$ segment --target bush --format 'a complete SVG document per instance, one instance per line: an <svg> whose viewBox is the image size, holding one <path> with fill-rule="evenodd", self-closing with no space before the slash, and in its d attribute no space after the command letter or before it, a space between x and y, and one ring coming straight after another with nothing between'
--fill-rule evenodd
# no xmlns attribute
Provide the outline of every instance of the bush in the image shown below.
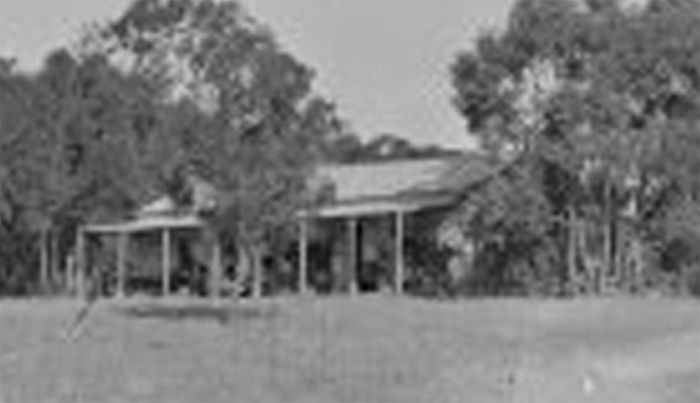
<svg viewBox="0 0 700 403"><path fill-rule="evenodd" d="M39 278L38 271L38 252L36 246L36 237L27 232L15 231L9 231L0 229L0 296L24 296L38 291L38 282Z"/></svg>
<svg viewBox="0 0 700 403"><path fill-rule="evenodd" d="M688 293L693 296L700 298L700 262L697 262L685 268L683 272L683 282Z"/></svg>
<svg viewBox="0 0 700 403"><path fill-rule="evenodd" d="M451 276L448 269L447 264L450 253L446 250L439 247L435 242L428 238L410 238L406 240L406 251L408 252L406 258L406 290L412 294L427 297L443 297L451 294Z"/></svg>

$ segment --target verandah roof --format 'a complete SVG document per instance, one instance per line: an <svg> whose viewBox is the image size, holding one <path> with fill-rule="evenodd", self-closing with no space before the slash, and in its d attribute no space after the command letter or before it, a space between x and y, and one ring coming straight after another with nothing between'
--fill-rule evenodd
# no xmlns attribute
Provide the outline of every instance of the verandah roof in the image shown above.
<svg viewBox="0 0 700 403"><path fill-rule="evenodd" d="M87 225L84 229L85 232L96 234L119 233L132 233L166 229L202 228L205 224L199 217L193 214L187 215L173 216L166 215L148 216L144 216L121 222L115 223Z"/></svg>

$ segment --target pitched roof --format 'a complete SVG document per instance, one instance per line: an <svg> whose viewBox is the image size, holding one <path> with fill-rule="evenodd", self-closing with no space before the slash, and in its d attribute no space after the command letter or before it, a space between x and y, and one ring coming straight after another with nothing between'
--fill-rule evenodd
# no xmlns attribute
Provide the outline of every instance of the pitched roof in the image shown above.
<svg viewBox="0 0 700 403"><path fill-rule="evenodd" d="M310 187L317 192L329 186L332 191L331 199L314 208L302 212L301 214L323 217L363 216L399 212L409 212L428 208L448 205L473 184L483 181L498 169L481 154L471 153L462 155L406 160L392 160L368 163L320 165L309 179ZM197 212L213 208L218 197L218 191L208 182L196 178L191 183L193 190L193 207L183 210L168 196L163 196L144 206L138 211L135 218L120 223L87 226L89 232L136 232L162 228L190 228L203 226Z"/></svg>
<svg viewBox="0 0 700 403"><path fill-rule="evenodd" d="M326 187L331 189L332 196L330 201L309 212L309 214L327 217L337 216L377 214L393 211L411 211L428 207L447 204L471 185L485 178L494 171L494 167L483 155L473 153L463 155L421 159L384 161L374 163L320 165L311 181L312 188L320 189Z"/></svg>

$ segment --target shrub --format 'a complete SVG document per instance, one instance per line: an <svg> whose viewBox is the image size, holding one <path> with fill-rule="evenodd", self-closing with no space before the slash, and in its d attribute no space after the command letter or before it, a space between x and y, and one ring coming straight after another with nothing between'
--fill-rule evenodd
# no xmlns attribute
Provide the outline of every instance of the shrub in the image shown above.
<svg viewBox="0 0 700 403"><path fill-rule="evenodd" d="M695 297L700 297L700 262L695 262L695 263L686 267L683 272L683 282L688 293Z"/></svg>

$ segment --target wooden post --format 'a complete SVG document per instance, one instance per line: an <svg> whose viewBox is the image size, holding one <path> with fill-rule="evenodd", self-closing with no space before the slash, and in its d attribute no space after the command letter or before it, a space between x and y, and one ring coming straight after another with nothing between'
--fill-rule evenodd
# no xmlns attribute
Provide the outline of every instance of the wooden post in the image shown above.
<svg viewBox="0 0 700 403"><path fill-rule="evenodd" d="M85 280L87 261L87 248L86 235L82 229L78 227L76 241L75 274L76 277L74 281L76 297L82 298L86 296Z"/></svg>
<svg viewBox="0 0 700 403"><path fill-rule="evenodd" d="M222 263L222 259L221 244L218 236L214 236L212 247L212 253L210 267L210 285L209 296L214 299L218 299L220 295L221 291Z"/></svg>
<svg viewBox="0 0 700 403"><path fill-rule="evenodd" d="M395 214L395 273L394 277L395 285L395 292L400 295L403 293L403 289L405 273L404 260L404 214L400 211Z"/></svg>
<svg viewBox="0 0 700 403"><path fill-rule="evenodd" d="M358 219L355 217L351 217L348 222L349 242L349 262L348 266L350 280L349 287L349 293L355 296L358 292L358 252Z"/></svg>
<svg viewBox="0 0 700 403"><path fill-rule="evenodd" d="M162 232L162 296L168 296L170 292L170 279L171 259L170 261L171 253L171 229L165 228Z"/></svg>
<svg viewBox="0 0 700 403"><path fill-rule="evenodd" d="M298 281L298 290L300 294L306 294L308 291L307 287L308 281L308 258L307 254L308 248L308 220L304 217L300 219L300 227L298 248L299 246L298 257L299 272Z"/></svg>
<svg viewBox="0 0 700 403"><path fill-rule="evenodd" d="M125 296L126 274L127 259L128 239L128 235L125 231L118 234L117 255L117 283L116 298L122 298Z"/></svg>

